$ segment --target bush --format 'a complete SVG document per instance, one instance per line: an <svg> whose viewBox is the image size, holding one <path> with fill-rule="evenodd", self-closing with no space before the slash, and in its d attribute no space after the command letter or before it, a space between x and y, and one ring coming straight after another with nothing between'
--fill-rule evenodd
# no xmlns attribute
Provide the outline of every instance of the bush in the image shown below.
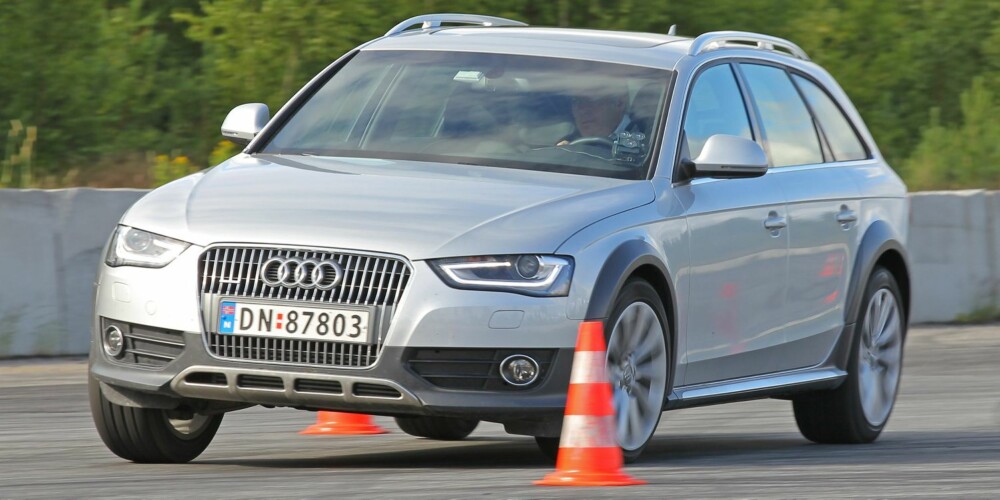
<svg viewBox="0 0 1000 500"><path fill-rule="evenodd" d="M911 190L979 188L1000 189L1000 107L1000 98L988 88L984 77L977 77L973 82L971 88L963 92L960 97L961 123L952 127L940 124L940 111L937 107L932 110L930 124L923 129L920 142L903 168Z"/></svg>

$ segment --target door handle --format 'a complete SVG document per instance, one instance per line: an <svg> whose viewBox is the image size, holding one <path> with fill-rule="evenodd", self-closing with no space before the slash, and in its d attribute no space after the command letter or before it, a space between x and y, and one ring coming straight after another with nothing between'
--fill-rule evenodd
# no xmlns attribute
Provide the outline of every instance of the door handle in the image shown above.
<svg viewBox="0 0 1000 500"><path fill-rule="evenodd" d="M776 211L771 211L768 215L767 219L764 220L764 228L771 232L772 236L778 236L781 230L787 226L787 221L785 217L781 216L780 217Z"/></svg>
<svg viewBox="0 0 1000 500"><path fill-rule="evenodd" d="M852 223L856 222L858 217L855 211L849 209L846 205L842 205L839 212L836 217L836 221L840 224L843 229L848 229Z"/></svg>

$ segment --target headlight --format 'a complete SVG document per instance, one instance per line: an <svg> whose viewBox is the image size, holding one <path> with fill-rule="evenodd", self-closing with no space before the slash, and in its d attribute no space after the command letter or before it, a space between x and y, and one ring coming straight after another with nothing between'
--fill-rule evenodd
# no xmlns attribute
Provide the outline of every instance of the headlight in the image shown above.
<svg viewBox="0 0 1000 500"><path fill-rule="evenodd" d="M569 290L573 268L572 258L542 255L501 255L439 259L429 262L431 266L446 284L455 288L500 291L536 296L566 296Z"/></svg>
<svg viewBox="0 0 1000 500"><path fill-rule="evenodd" d="M164 267L171 262L191 244L162 236L127 226L118 226L112 238L106 258L106 264L112 267L125 266L134 266L156 268Z"/></svg>

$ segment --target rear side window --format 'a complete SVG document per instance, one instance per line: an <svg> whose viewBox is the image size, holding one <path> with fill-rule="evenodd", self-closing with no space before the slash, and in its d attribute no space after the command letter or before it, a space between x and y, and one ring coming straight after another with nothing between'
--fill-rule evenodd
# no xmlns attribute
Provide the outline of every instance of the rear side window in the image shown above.
<svg viewBox="0 0 1000 500"><path fill-rule="evenodd" d="M733 135L753 140L747 111L732 69L728 64L711 67L699 76L692 90L684 123L684 129L689 158L694 160L699 155L705 143L710 136L718 134Z"/></svg>
<svg viewBox="0 0 1000 500"><path fill-rule="evenodd" d="M761 118L763 133L769 148L774 167L820 163L824 161L818 136L812 117L788 75L783 69L771 66L751 64L742 64L741 66Z"/></svg>
<svg viewBox="0 0 1000 500"><path fill-rule="evenodd" d="M811 81L798 75L793 75L794 80L801 90L813 111L826 137L835 160L840 161L859 160L868 158L868 154L849 121L828 94Z"/></svg>

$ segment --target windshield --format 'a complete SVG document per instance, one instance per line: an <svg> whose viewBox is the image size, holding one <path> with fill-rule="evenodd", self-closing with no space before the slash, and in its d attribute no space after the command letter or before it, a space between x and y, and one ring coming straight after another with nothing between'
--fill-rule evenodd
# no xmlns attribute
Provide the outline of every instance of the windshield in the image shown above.
<svg viewBox="0 0 1000 500"><path fill-rule="evenodd" d="M549 171L629 179L646 179L657 128L664 106L665 94L671 71L590 61L525 56L456 52L402 51L363 51L351 60L315 92L262 149L262 153L401 159Z"/></svg>

